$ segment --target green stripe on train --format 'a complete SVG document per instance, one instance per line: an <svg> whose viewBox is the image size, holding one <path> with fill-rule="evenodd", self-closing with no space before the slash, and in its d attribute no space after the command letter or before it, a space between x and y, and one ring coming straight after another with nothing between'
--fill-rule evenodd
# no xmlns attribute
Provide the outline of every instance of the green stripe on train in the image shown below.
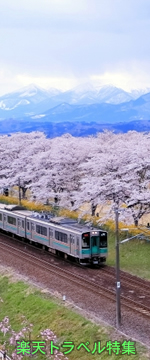
<svg viewBox="0 0 150 360"><path fill-rule="evenodd" d="M36 237L37 240L45 241L47 242L50 241L46 238L39 235L35 235L34 233L33 238L34 241ZM31 235L30 234L30 236L31 236Z"/></svg>
<svg viewBox="0 0 150 360"><path fill-rule="evenodd" d="M92 251L92 254L96 254L107 253L107 248L102 248L104 249L100 248L99 249L98 253L96 249L87 248L89 249L82 249L81 253L84 254L88 255L86 254L91 255L91 253Z"/></svg>
<svg viewBox="0 0 150 360"><path fill-rule="evenodd" d="M56 243L58 242L53 241L53 244L60 246L61 248L65 248L69 249L69 245L65 245L61 243Z"/></svg>

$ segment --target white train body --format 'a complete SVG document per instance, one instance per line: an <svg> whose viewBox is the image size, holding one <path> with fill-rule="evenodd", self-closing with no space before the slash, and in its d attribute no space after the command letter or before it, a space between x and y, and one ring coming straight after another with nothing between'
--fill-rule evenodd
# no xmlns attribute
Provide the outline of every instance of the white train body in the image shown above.
<svg viewBox="0 0 150 360"><path fill-rule="evenodd" d="M63 253L65 257L71 257L83 264L90 264L88 263L98 264L105 261L107 256L107 232L96 228L92 228L79 224L75 221L67 218L57 217L53 218L45 214L35 214L18 206L0 204L0 229L10 234L14 234L23 239L27 239L31 242L34 242L40 244L53 253Z"/></svg>

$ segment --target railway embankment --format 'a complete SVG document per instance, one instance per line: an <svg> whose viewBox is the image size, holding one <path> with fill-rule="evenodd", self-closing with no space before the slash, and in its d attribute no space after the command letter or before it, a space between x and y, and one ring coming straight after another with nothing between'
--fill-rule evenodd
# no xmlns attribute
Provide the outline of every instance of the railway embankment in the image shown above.
<svg viewBox="0 0 150 360"><path fill-rule="evenodd" d="M40 336L40 332L45 329L51 329L56 336L56 341L55 345L59 347L65 343L70 341L72 345L72 351L65 356L71 360L79 359L86 360L88 355L89 360L102 358L103 360L109 357L108 344L114 344L117 339L119 351L118 359L124 358L126 360L129 358L129 354L125 353L122 355L124 348L123 344L132 341L132 349L136 348L136 354L130 354L130 360L147 360L150 354L150 350L143 345L139 343L122 333L105 324L100 321L98 314L94 318L94 314L85 308L78 307L66 297L66 301L63 300L62 295L60 291L56 291L52 294L49 288L32 282L28 285L28 277L18 273L12 269L12 267L7 268L1 265L0 270L1 274L0 281L1 299L4 301L0 303L1 313L0 317L8 316L12 329L17 332L22 329L24 319L33 324L33 330L30 335L30 341L34 340L43 340ZM4 337L0 332L0 340L1 344L5 340L7 345L9 338L8 332ZM116 359L115 347L110 351L112 360ZM37 355L37 360L42 360L44 356L40 351ZM98 353L96 346L100 342L102 353ZM70 348L60 348L64 351L69 351ZM7 352L9 352L9 348L6 344ZM79 346L83 344L86 346Z"/></svg>
<svg viewBox="0 0 150 360"><path fill-rule="evenodd" d="M128 339L139 341L149 347L149 339L150 323L148 314L132 309L132 300L135 296L136 291L135 287L136 281L130 279L131 287L125 290L128 291L128 306L122 303L122 324L119 331L115 330L115 322L116 310L114 286L114 275L109 271L105 271L105 268L101 269L97 269L81 268L65 262L61 259L52 257L38 249L32 248L27 244L18 242L14 245L15 240L10 239L11 245L9 249L5 247L6 237L4 238L0 253L0 261L3 266L4 272L8 272L9 276L13 272L13 278L19 278L35 286L34 290L29 289L21 301L22 307L28 293L36 293L38 287L40 296L49 299L53 296L57 298L57 302L66 309L71 308L75 310L86 317L86 319L91 319L103 329L102 334L105 333L111 339L122 341L124 337ZM62 330L63 338L66 336L67 341L69 341L68 331L65 333L67 326L59 321L59 311L54 321L59 322L61 330L64 325L64 330ZM41 307L38 309L32 305L32 310L31 322L35 312L39 314L39 326L41 323ZM145 301L140 292L137 307ZM140 351L134 359L145 359ZM82 327L79 321L79 326L86 337L86 327ZM101 331L100 329L95 341L97 341L101 339ZM77 339L73 337L73 329L69 339ZM76 359L71 353L69 359ZM128 288L127 278L125 277L124 280ZM106 324L111 326L104 330ZM149 286L145 291L149 293ZM105 296L107 292L111 296ZM9 292L10 300L12 294ZM51 259L49 263L47 257ZM80 334L80 340L83 334ZM76 335L76 327L74 333ZM22 250L25 253L21 254ZM32 256L36 257L33 260ZM87 336L85 341L88 341Z"/></svg>

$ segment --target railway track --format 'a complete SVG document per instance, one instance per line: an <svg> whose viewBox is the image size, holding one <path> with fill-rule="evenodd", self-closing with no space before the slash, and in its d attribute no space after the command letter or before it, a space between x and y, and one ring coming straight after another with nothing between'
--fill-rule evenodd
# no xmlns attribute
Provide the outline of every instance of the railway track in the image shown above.
<svg viewBox="0 0 150 360"><path fill-rule="evenodd" d="M88 279L84 276L70 272L72 271L61 268L57 265L51 264L48 261L42 260L26 251L18 249L19 248L7 244L0 241L0 249L18 258L24 260L28 263L42 269L51 274L54 274L66 281L72 283L78 287L80 286L82 289L86 289L88 292L96 294L108 299L113 302L116 302L116 297L115 290L111 290L101 287L98 283ZM143 315L149 318L150 316L150 307L121 295L121 305L124 306L130 310L135 311L139 314Z"/></svg>
<svg viewBox="0 0 150 360"><path fill-rule="evenodd" d="M143 279L139 278L134 275L120 271L120 280L122 292L126 294L127 297L131 299L133 296L148 302L149 302L150 305L150 282L146 281ZM107 282L109 278L110 283L112 283L116 288L116 278L115 269L111 267L101 268L101 275L100 273L96 274L95 281L98 282L102 279L102 275L103 277L103 281L105 278Z"/></svg>
<svg viewBox="0 0 150 360"><path fill-rule="evenodd" d="M150 294L150 281L148 285L147 282L143 279L137 277L129 273L123 272L125 271L120 271L120 278L123 283L131 286L135 288L139 287L143 290L147 292L149 292L149 296ZM104 268L102 268L102 272L107 274L110 278L115 279L115 269L107 266L104 270Z"/></svg>
<svg viewBox="0 0 150 360"><path fill-rule="evenodd" d="M131 274L126 273L120 270L121 295L122 296L130 301L132 300L136 302L146 306L146 307L150 308L150 283L149 283L143 279L137 277ZM101 271L97 273L94 277L95 284L96 283L98 283L103 281L109 288L110 289L115 288L116 290L116 278L115 269L111 267L106 267L101 269Z"/></svg>

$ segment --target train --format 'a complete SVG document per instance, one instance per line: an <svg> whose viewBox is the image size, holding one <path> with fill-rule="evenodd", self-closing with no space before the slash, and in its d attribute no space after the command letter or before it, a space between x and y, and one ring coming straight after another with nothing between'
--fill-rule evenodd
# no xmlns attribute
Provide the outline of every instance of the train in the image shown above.
<svg viewBox="0 0 150 360"><path fill-rule="evenodd" d="M23 240L25 239L31 243L40 244L44 250L45 249L54 254L62 256L66 259L68 258L74 260L82 265L99 265L105 262L108 254L107 231L81 224L80 224L75 220L69 218L57 216L54 217L51 213L38 213L27 210L23 207L18 205L10 205L0 204L0 230L9 234L14 237L17 236Z"/></svg>

